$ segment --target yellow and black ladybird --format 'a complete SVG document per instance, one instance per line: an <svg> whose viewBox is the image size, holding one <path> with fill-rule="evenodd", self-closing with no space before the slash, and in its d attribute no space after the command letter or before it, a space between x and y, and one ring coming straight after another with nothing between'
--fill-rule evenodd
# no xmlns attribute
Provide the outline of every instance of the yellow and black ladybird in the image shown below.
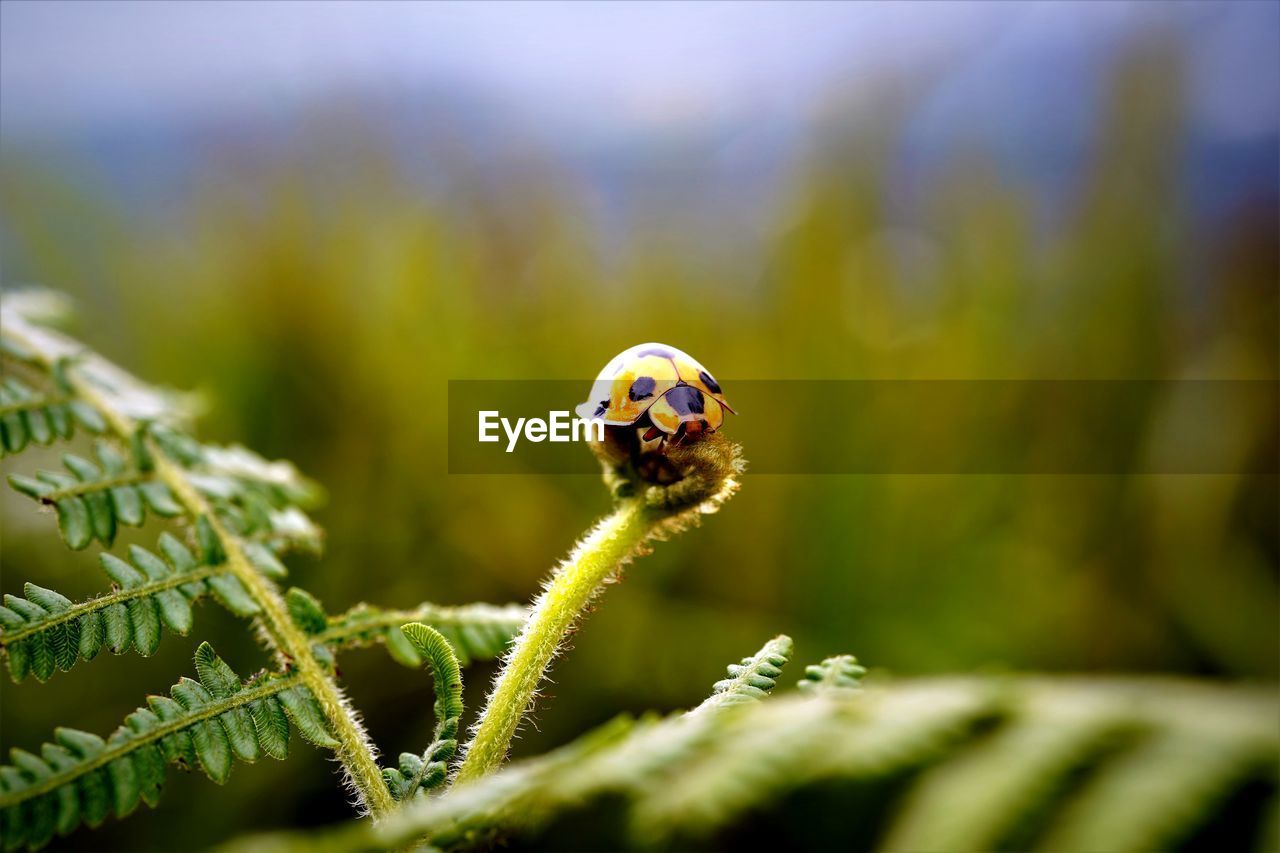
<svg viewBox="0 0 1280 853"><path fill-rule="evenodd" d="M722 425L725 411L736 413L725 399L720 385L700 363L679 349L659 343L645 343L630 348L612 359L595 381L589 399L576 408L580 417L602 419L607 426L618 427L635 426L642 431L641 442L673 437L677 440L715 431Z"/></svg>

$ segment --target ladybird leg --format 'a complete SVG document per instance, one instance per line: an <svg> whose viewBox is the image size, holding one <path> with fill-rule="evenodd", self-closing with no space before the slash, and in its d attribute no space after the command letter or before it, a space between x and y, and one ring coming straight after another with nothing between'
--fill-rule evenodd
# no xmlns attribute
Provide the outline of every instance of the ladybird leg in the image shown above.
<svg viewBox="0 0 1280 853"><path fill-rule="evenodd" d="M664 433L656 426L651 426L642 436L642 441L651 441Z"/></svg>

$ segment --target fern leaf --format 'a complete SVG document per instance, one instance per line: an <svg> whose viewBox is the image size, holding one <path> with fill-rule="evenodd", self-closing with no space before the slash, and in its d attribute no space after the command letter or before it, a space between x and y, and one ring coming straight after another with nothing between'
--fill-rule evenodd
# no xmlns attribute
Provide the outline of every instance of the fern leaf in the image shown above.
<svg viewBox="0 0 1280 853"><path fill-rule="evenodd" d="M799 689L818 692L828 690L850 690L859 689L867 670L859 664L856 657L852 655L841 655L824 659L821 664L806 666L804 677L798 684Z"/></svg>
<svg viewBox="0 0 1280 853"><path fill-rule="evenodd" d="M57 510L61 533L68 546L79 551L96 538L109 548L120 525L139 526L144 523L147 509L164 518L183 514L183 509L167 486L154 478L144 456L136 448L131 458L122 454L105 440L95 442L96 462L70 453L62 458L68 473L40 470L34 478L14 474L8 478L13 489ZM286 463L267 463L242 448L229 449L197 445L196 468L187 475L192 486L208 500L227 527L246 538L258 554L280 566L272 550L318 550L322 537L318 529L292 501L314 499L315 491ZM151 434L171 436L165 453L173 452L175 431L153 427ZM236 467L212 468L207 459L219 460L218 465L229 466L227 459L240 460ZM277 482L252 478L268 476L278 468ZM145 443L138 445L145 452Z"/></svg>
<svg viewBox="0 0 1280 853"><path fill-rule="evenodd" d="M264 754L277 759L287 756L289 717L304 737L330 749L335 745L312 695L291 675L262 676L245 682L205 643L198 648L195 659L199 680L183 679L171 689L169 697L153 696L107 739L72 729L55 729L54 742L44 744L39 755L15 749L9 765L0 767L0 841L5 849L43 847L55 834L66 835L82 823L95 827L111 813L123 818L143 803L153 807L161 796L169 763L187 769L198 768L219 784L228 779L235 759L253 762Z"/></svg>
<svg viewBox="0 0 1280 853"><path fill-rule="evenodd" d="M680 837L702 838L739 815L775 800L806 777L875 778L889 770L900 771L920 765L969 734L978 720L988 713L986 692L980 688L928 684L880 694L871 701L861 694L852 702L844 691L759 704L725 720L701 749L696 762L686 756L684 772L661 787L645 786L635 810L636 833L647 842Z"/></svg>
<svg viewBox="0 0 1280 853"><path fill-rule="evenodd" d="M319 601L307 591L293 586L286 592L286 604L291 618L297 626L309 635L322 633L328 627L328 619Z"/></svg>
<svg viewBox="0 0 1280 853"><path fill-rule="evenodd" d="M63 455L63 463L68 472L39 471L35 478L12 474L8 480L15 490L57 510L60 530L67 545L76 550L84 548L95 538L110 547L120 525L139 526L144 524L147 506L159 516L173 516L181 511L167 487L153 480L149 472L140 470L108 442L100 440L95 443L96 462L73 454Z"/></svg>
<svg viewBox="0 0 1280 853"><path fill-rule="evenodd" d="M5 652L11 677L17 683L30 674L44 682L57 670L68 671L79 659L90 660L104 649L121 655L132 649L145 656L156 653L163 628L183 636L192 628L194 602L209 593L236 615L247 617L257 615L261 606L248 595L240 581L220 566L199 561L179 540L165 532L157 542L163 556L138 546L130 546L128 562L106 552L100 555L102 567L113 583L113 590L103 596L75 604L57 592L27 583L23 598L7 594L0 610L0 648Z"/></svg>
<svg viewBox="0 0 1280 853"><path fill-rule="evenodd" d="M909 851L929 849L967 850L1026 849L1028 840L1014 837L1034 818L1037 807L1058 795L1080 769L1091 765L1137 731L1129 720L1116 716L1112 703L1094 694L1033 694L991 737L974 743L949 761L928 772L906 801L893 835L884 842L884 849Z"/></svg>
<svg viewBox="0 0 1280 853"><path fill-rule="evenodd" d="M318 633L310 631L318 642L339 650L383 643L396 661L408 667L419 668L426 662L421 653L406 637L400 626L410 622L424 623L442 634L454 651L461 665L466 666L470 661L491 659L500 656L523 625L528 613L526 607L515 605L500 606L478 604L448 607L425 603L409 610L387 610L362 603L343 613L326 619L326 627Z"/></svg>
<svg viewBox="0 0 1280 853"><path fill-rule="evenodd" d="M4 356L22 363L34 372L45 374L59 393L69 394L72 389L65 376L66 366L72 364L112 410L134 421L180 425L190 421L200 407L194 395L183 395L145 383L74 340L48 328L50 322L67 319L70 314L70 299L41 287L0 292L0 336ZM96 432L106 431L108 424L99 411L82 400L74 400L68 405L84 410L86 428Z"/></svg>
<svg viewBox="0 0 1280 853"><path fill-rule="evenodd" d="M515 836L542 850L582 844L577 828L591 825L595 847L697 849L731 847L744 838L786 850L819 844L830 849L1172 849L1196 841L1192 833L1226 825L1235 838L1256 839L1264 851L1276 816L1275 769L1280 753L1275 690L1150 680L1000 679L957 678L923 680L849 690L822 690L742 705L727 713L675 715L660 721L617 721L569 746L404 808L379 823L304 837L308 850L393 849L426 841L441 848L478 846L498 835ZM254 849L297 849L298 836L290 835ZM1257 806L1249 811L1226 807L1247 794ZM797 801L826 808L796 810Z"/></svg>
<svg viewBox="0 0 1280 853"><path fill-rule="evenodd" d="M793 646L791 638L785 635L779 635L767 643L755 655L727 668L729 677L716 683L713 687L713 694L690 713L695 714L743 703L756 701L766 696L776 685L776 679L789 659Z"/></svg>
<svg viewBox="0 0 1280 853"><path fill-rule="evenodd" d="M1180 848L1187 839L1187 833L1228 799L1229 795L1255 781L1270 788L1273 810L1280 802L1275 795L1277 711L1270 699L1244 692L1225 698L1197 684L1164 684L1158 693L1129 689L1129 721L1147 728L1145 736L1099 769L1053 821L1039 846L1049 849L1072 850L1099 849L1153 850ZM1261 838L1260 850L1275 850Z"/></svg>
<svg viewBox="0 0 1280 853"><path fill-rule="evenodd" d="M402 626L403 634L419 654L430 663L434 678L436 728L431 743L420 757L410 753L401 754L398 768L383 769L384 778L397 800L413 799L443 784L448 775L448 764L456 753L459 722L463 710L461 673L457 657L445 637L434 629L422 623L410 623Z"/></svg>
<svg viewBox="0 0 1280 853"><path fill-rule="evenodd" d="M0 385L0 457L18 454L30 444L47 446L57 441L73 438L77 427L92 433L101 433L106 427L96 412L63 394L55 392L41 393L15 377L9 376Z"/></svg>

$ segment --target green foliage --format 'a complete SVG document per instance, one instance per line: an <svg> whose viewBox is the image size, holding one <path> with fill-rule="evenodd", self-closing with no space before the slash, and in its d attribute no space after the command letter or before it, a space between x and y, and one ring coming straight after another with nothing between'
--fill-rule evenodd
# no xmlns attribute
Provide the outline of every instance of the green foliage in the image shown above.
<svg viewBox="0 0 1280 853"><path fill-rule="evenodd" d="M169 764L198 769L218 783L227 780L234 761L287 755L290 725L337 756L363 803L381 819L303 842L324 849L396 848L425 841L437 847L474 846L503 836L549 848L581 843L588 826L598 847L730 847L739 834L787 848L821 845L896 849L1159 848L1228 837L1264 847L1267 815L1276 815L1276 702L1272 691L1153 681L955 679L860 687L864 669L849 655L807 669L798 695L767 700L792 649L783 635L735 666L703 704L690 713L615 722L562 749L428 798L426 792L444 783L457 746L462 660L499 655L527 618L525 608L480 605L386 610L363 604L333 616L306 590L276 591L287 549L318 546L320 534L303 512L317 492L288 465L194 440L175 396L143 385L69 339L35 326L5 297L3 357L32 378L30 394L94 412L102 435L89 456L67 454L65 471L11 477L14 488L58 512L63 539L73 548L112 543L118 528L170 510L187 539L163 533L156 553L134 546L125 558L102 554L113 591L80 604L33 583L0 607L0 635L13 677L45 678L101 651L154 653L162 631L189 632L194 602L207 593L241 616L252 616L274 666L245 682L204 643L196 654L197 680L181 679L168 697L152 697L107 739L63 728L37 754L16 749L0 773L0 840L5 848L43 846L52 836L157 802ZM336 685L336 653L380 641L407 666L431 665L436 683L436 728L428 749L383 772ZM658 492L619 480L648 515L699 500L711 510L733 487L708 497L696 489L734 478L741 466L736 453L727 469L708 456L688 492ZM0 425L17 416L29 435L15 449L57 435L48 406L40 410L50 434L30 425L32 408L0 411ZM710 443L688 449L695 460L716 450Z"/></svg>
<svg viewBox="0 0 1280 853"><path fill-rule="evenodd" d="M449 642L461 665L465 666L474 660L492 659L501 655L527 619L528 609L517 605L496 606L485 604L475 604L452 607L424 604L410 610L390 610L362 603L341 614L325 618L324 629L314 633L317 640L331 646L335 651L381 643L385 644L392 658L406 667L420 668L426 660L420 651L405 635L401 626L409 622L425 623L440 633ZM320 624L313 614L302 616L313 628Z"/></svg>
<svg viewBox="0 0 1280 853"><path fill-rule="evenodd" d="M114 654L123 654L132 649L145 656L154 654L160 643L162 627L184 636L192 629L193 603L210 593L231 612L242 617L256 616L262 609L239 580L222 566L198 560L184 544L167 532L160 535L159 549L165 557L135 545L129 548L129 562L108 553L99 554L102 567L113 582L113 591L96 598L74 604L61 594L27 582L24 599L6 594L0 613L0 646L5 652L11 677L18 683L29 673L44 682L57 670L67 671L80 659L91 660L104 648Z"/></svg>
<svg viewBox="0 0 1280 853"><path fill-rule="evenodd" d="M743 659L739 664L727 666L729 678L716 682L713 686L713 694L690 713L700 713L744 703L753 702L765 697L776 685L776 680L790 657L793 646L791 638L785 635L779 635L767 643L755 655Z"/></svg>
<svg viewBox="0 0 1280 853"><path fill-rule="evenodd" d="M71 549L113 544L120 525L142 526L148 511L182 523L187 542L168 532L160 533L157 553L133 544L124 558L104 551L98 556L113 588L80 604L53 590L28 582L21 597L7 594L0 609L0 641L15 683L32 673L40 682L102 652L155 654L164 629L184 635L193 628L193 603L209 594L237 616L254 618L258 635L278 666L244 681L203 642L195 655L198 680L181 679L168 697L153 697L106 740L71 729L59 729L38 755L15 748L10 766L0 767L0 848L39 847L84 823L95 827L110 813L125 817L141 802L156 805L168 763L201 770L218 784L227 781L233 761L288 756L289 720L307 740L334 751L364 806L374 811L394 806L362 729L337 688L334 651L384 640L393 649L403 641L415 662L428 652L440 682L441 727L405 794L411 797L417 785L437 785L456 744L461 684L459 666L445 636L424 625L412 627L413 641L399 630L411 613L456 636L467 657L495 657L524 619L520 608L418 606L414 611L383 611L365 605L332 619L309 593L295 588L283 599L273 585L287 576L279 554L298 548L319 550L320 532L302 511L317 500L320 491L287 462L269 462L246 449L198 443L187 431L180 397L145 385L69 338L40 326L31 307L48 301L38 294L4 294L0 341L5 365L48 385L43 393L10 381L0 409L1 442L9 453L71 435L64 413L98 434L92 460L69 452L62 457L67 471L9 476L14 489L56 510L62 539Z"/></svg>
<svg viewBox="0 0 1280 853"><path fill-rule="evenodd" d="M411 806L375 826L361 825L317 835L264 837L237 846L244 851L393 849L423 841L440 848L470 847L502 836L519 846L556 850L573 844L601 849L727 849L745 842L784 849L974 850L1013 849L1117 850L1172 849L1226 831L1236 849L1265 849L1266 808L1275 806L1280 739L1275 692L1263 688L1209 686L1169 680L948 678L848 689L819 690L723 708L719 713L615 721L560 750L514 765L444 796Z"/></svg>
<svg viewBox="0 0 1280 853"><path fill-rule="evenodd" d="M77 550L85 548L96 538L107 548L113 544L119 525L140 526L145 522L147 508L158 515L168 517L180 515L182 510L165 484L155 480L133 460L120 453L108 441L100 440L95 443L96 462L74 454L63 454L63 464L69 473L41 470L33 478L15 474L8 479L15 490L56 509L60 531L67 546Z"/></svg>
<svg viewBox="0 0 1280 853"><path fill-rule="evenodd" d="M290 722L307 740L329 749L337 745L314 698L293 675L260 675L244 682L205 642L194 656L198 680L183 678L171 688L169 696L148 696L147 706L133 711L108 739L70 728L56 729L53 741L42 746L39 755L14 748L10 765L0 767L0 842L7 851L24 845L33 849L47 844L55 834L66 835L82 823L97 827L110 813L125 818L142 802L154 807L162 794L167 765L199 770L220 785L228 780L235 760L253 762L264 756L283 760L289 753Z"/></svg>
<svg viewBox="0 0 1280 853"><path fill-rule="evenodd" d="M800 689L813 691L857 689L861 687L862 679L867 670L859 664L856 657L852 655L840 655L827 658L819 664L806 667L804 677L798 684Z"/></svg>
<svg viewBox="0 0 1280 853"><path fill-rule="evenodd" d="M434 709L437 724L432 741L420 757L410 753L400 754L398 768L383 769L383 775L396 800L402 801L421 796L444 783L448 775L449 763L457 751L459 722L463 709L462 693L463 685L458 659L448 641L436 630L422 623L410 623L402 626L403 634L419 654L429 662L433 673L436 698Z"/></svg>
<svg viewBox="0 0 1280 853"><path fill-rule="evenodd" d="M7 376L0 384L0 457L18 454L31 443L45 446L73 437L78 427L92 433L102 433L106 428L106 424L97 412L82 402L69 397L59 389L47 394L38 393L15 376Z"/></svg>

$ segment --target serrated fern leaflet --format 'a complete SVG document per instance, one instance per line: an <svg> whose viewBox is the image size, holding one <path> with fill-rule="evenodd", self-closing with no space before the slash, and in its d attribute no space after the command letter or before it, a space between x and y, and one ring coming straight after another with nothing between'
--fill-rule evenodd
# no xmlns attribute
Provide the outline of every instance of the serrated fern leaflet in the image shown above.
<svg viewBox="0 0 1280 853"><path fill-rule="evenodd" d="M111 813L124 818L142 802L155 806L164 786L166 765L199 769L218 784L228 780L235 759L252 762L265 755L279 759L288 755L289 721L307 740L330 749L337 745L313 696L293 675L261 676L245 682L205 644L200 645L195 660L199 680L181 679L166 696L149 696L147 707L136 709L108 739L69 728L56 729L54 741L43 745L39 755L17 749L11 751L11 764L0 768L0 839L7 850L18 846L41 847L56 834L66 834L83 822L95 827Z"/></svg>

